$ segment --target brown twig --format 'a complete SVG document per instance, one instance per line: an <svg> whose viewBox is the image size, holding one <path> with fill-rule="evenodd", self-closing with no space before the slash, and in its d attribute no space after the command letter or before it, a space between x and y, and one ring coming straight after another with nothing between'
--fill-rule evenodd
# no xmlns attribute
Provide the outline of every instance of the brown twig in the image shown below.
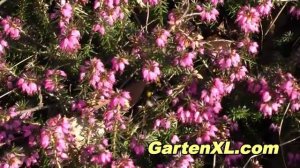
<svg viewBox="0 0 300 168"><path fill-rule="evenodd" d="M31 108L23 110L17 111L17 113L30 113L41 110L46 109L50 107L53 107L51 106L47 106L49 105L45 106L38 106Z"/></svg>
<svg viewBox="0 0 300 168"><path fill-rule="evenodd" d="M287 113L290 106L290 103L288 103L288 104L285 111L283 116L281 120L281 122L279 128L279 143L281 144L281 138L282 128L284 120L285 117ZM285 161L283 147L281 146L282 150L281 148L281 153L283 161L285 168L287 168L286 162Z"/></svg>
<svg viewBox="0 0 300 168"><path fill-rule="evenodd" d="M0 99L10 94L16 90L17 89L12 89L14 90L11 90L7 92L0 96Z"/></svg>
<svg viewBox="0 0 300 168"><path fill-rule="evenodd" d="M0 6L6 2L8 0L1 0L0 2Z"/></svg>
<svg viewBox="0 0 300 168"><path fill-rule="evenodd" d="M286 1L284 5L276 16L275 18L271 23L267 31L266 30L266 34L263 36L266 36L269 32L270 30L273 26L279 17L281 13L282 13L289 1Z"/></svg>
<svg viewBox="0 0 300 168"><path fill-rule="evenodd" d="M145 29L147 33L148 31L148 25L149 19L150 11L149 7L150 9L149 4L149 2L147 2L147 11L146 24Z"/></svg>
<svg viewBox="0 0 300 168"><path fill-rule="evenodd" d="M282 143L278 146L283 146L293 142L299 139L300 139L300 136L299 136L295 138L287 141L283 143Z"/></svg>
<svg viewBox="0 0 300 168"><path fill-rule="evenodd" d="M243 168L247 168L246 167L252 159L257 157L261 155L261 154L257 155L254 155L250 157L243 167Z"/></svg>

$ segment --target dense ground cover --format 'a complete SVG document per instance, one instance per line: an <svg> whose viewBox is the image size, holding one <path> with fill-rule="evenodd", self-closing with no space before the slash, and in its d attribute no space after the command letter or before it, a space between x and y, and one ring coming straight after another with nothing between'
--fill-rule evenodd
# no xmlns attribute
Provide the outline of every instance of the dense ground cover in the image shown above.
<svg viewBox="0 0 300 168"><path fill-rule="evenodd" d="M142 167L172 167L176 168L201 167L300 167L299 129L300 91L299 82L300 72L300 2L294 1L248 0L185 0L179 1L163 0L0 0L0 157L0 168L31 167L117 167L121 168ZM171 144L184 143L209 144L213 141L231 141L235 149L244 144L280 144L280 154L276 155L168 155L149 155L147 147L154 139Z"/></svg>

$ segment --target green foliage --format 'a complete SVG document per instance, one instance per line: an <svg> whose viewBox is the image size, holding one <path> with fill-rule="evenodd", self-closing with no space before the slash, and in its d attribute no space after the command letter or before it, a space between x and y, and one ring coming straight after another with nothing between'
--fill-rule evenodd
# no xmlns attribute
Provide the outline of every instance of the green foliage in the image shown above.
<svg viewBox="0 0 300 168"><path fill-rule="evenodd" d="M234 107L232 108L230 113L229 116L231 118L234 120L239 121L258 121L262 119L263 117L261 113L260 112L251 110L245 106L241 106L243 107Z"/></svg>

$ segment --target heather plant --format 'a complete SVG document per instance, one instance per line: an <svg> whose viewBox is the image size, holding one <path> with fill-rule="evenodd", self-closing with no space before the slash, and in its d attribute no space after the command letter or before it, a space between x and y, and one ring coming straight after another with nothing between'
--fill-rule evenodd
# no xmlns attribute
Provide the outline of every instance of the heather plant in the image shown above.
<svg viewBox="0 0 300 168"><path fill-rule="evenodd" d="M215 167L300 167L299 127L300 93L299 73L300 57L300 3L296 1L266 0L184 0L180 1L170 0L20 0L13 1L1 0L0 8L0 168L37 167L104 167L123 168L146 167L168 168ZM179 153L175 155L151 155L146 148L153 141L160 141L167 144L178 144L186 142L197 144L210 144L214 141L230 141L234 150L245 144L280 144L279 155L186 155Z"/></svg>

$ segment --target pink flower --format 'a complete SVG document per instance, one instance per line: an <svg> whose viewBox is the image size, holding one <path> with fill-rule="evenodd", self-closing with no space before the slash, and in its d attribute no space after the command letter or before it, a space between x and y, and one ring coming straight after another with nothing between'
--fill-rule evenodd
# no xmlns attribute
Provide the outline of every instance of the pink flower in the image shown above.
<svg viewBox="0 0 300 168"><path fill-rule="evenodd" d="M193 68L193 60L194 60L196 56L196 52L190 52L186 53L181 56L176 58L175 60L175 64L185 68Z"/></svg>
<svg viewBox="0 0 300 168"><path fill-rule="evenodd" d="M87 105L87 103L83 100L79 100L77 101L72 103L71 107L72 111L82 111Z"/></svg>
<svg viewBox="0 0 300 168"><path fill-rule="evenodd" d="M296 6L291 6L290 10L289 11L290 14L298 19L300 19L300 8Z"/></svg>
<svg viewBox="0 0 300 168"><path fill-rule="evenodd" d="M256 54L258 53L258 49L259 45L258 46L257 42L252 41L248 38L245 39L238 43L237 47L242 48L242 47L246 47L247 51L252 54Z"/></svg>
<svg viewBox="0 0 300 168"><path fill-rule="evenodd" d="M300 108L300 103L292 102L291 109L293 112L298 111Z"/></svg>
<svg viewBox="0 0 300 168"><path fill-rule="evenodd" d="M237 15L236 21L237 23L245 33L252 33L259 32L259 26L260 20L261 22L259 11L258 13L257 9L247 6L243 6L239 11Z"/></svg>
<svg viewBox="0 0 300 168"><path fill-rule="evenodd" d="M6 40L0 38L0 59L1 57L1 56L5 55L6 51L6 48L8 48L8 44Z"/></svg>
<svg viewBox="0 0 300 168"><path fill-rule="evenodd" d="M272 111L273 111L272 107L268 104L262 103L260 106L259 110L262 112L265 117L270 116L272 116Z"/></svg>
<svg viewBox="0 0 300 168"><path fill-rule="evenodd" d="M130 143L130 147L134 152L136 155L140 156L144 154L145 150L145 148L143 144L139 142L138 142L137 138L133 138Z"/></svg>
<svg viewBox="0 0 300 168"><path fill-rule="evenodd" d="M36 152L34 153L29 157L26 158L25 161L27 167L31 167L38 162L39 156L40 155Z"/></svg>
<svg viewBox="0 0 300 168"><path fill-rule="evenodd" d="M61 81L67 77L66 73L64 71L58 70L47 70L46 75L45 74L46 78L44 81L44 86L47 91L50 92L58 91L59 89L63 88L63 85L60 84Z"/></svg>
<svg viewBox="0 0 300 168"><path fill-rule="evenodd" d="M111 168L136 168L136 166L134 164L133 160L128 157L129 156L125 156L122 158L112 162Z"/></svg>
<svg viewBox="0 0 300 168"><path fill-rule="evenodd" d="M288 164L287 162L288 166L293 167L298 167L300 163L300 152L289 152L288 155Z"/></svg>
<svg viewBox="0 0 300 168"><path fill-rule="evenodd" d="M119 57L114 57L111 62L112 62L112 69L115 71L120 71L122 73L124 71L125 67L125 65L129 65L129 63L127 59Z"/></svg>
<svg viewBox="0 0 300 168"><path fill-rule="evenodd" d="M41 132L41 137L40 141L41 145L43 148L47 148L49 146L50 142L50 138L48 133L44 130Z"/></svg>
<svg viewBox="0 0 300 168"><path fill-rule="evenodd" d="M177 135L173 135L171 138L171 143L173 144L177 144L175 143L180 142L179 137Z"/></svg>
<svg viewBox="0 0 300 168"><path fill-rule="evenodd" d="M171 128L171 121L166 118L162 118L164 119L156 119L155 121L154 128L155 130L158 129L162 128L163 129L167 130Z"/></svg>
<svg viewBox="0 0 300 168"><path fill-rule="evenodd" d="M146 5L148 2L150 6L154 6L158 4L159 2L159 0L143 0L143 1Z"/></svg>
<svg viewBox="0 0 300 168"><path fill-rule="evenodd" d="M20 38L21 22L19 19L10 17L9 15L8 17L5 17L7 18L1 20L1 24L3 28L6 35L10 37L10 38L14 40L18 40Z"/></svg>
<svg viewBox="0 0 300 168"><path fill-rule="evenodd" d="M62 5L61 12L62 16L68 23L69 21L72 16L73 10L72 12L72 7L69 3L65 3L63 7Z"/></svg>
<svg viewBox="0 0 300 168"><path fill-rule="evenodd" d="M95 10L99 8L101 4L100 1L101 0L95 0L94 2L93 9Z"/></svg>
<svg viewBox="0 0 300 168"><path fill-rule="evenodd" d="M4 157L6 163L0 163L0 167L3 168L19 168L21 167L23 163L23 158L21 161L20 157L12 153L7 153Z"/></svg>
<svg viewBox="0 0 300 168"><path fill-rule="evenodd" d="M163 30L158 30L156 37L157 36L156 42L157 46L161 48L165 47L168 41L168 37L170 37L170 32L166 30L162 29Z"/></svg>
<svg viewBox="0 0 300 168"><path fill-rule="evenodd" d="M273 5L271 0L260 0L260 2L258 6L256 7L258 12L259 12L261 16L266 16L270 14L271 12L272 7L273 9Z"/></svg>
<svg viewBox="0 0 300 168"><path fill-rule="evenodd" d="M234 70L236 71L230 75L230 76L231 81L235 81L233 80L239 81L245 78L246 77L246 73L248 72L246 67L244 66L240 66L242 67L237 67L239 68Z"/></svg>
<svg viewBox="0 0 300 168"><path fill-rule="evenodd" d="M145 65L143 66L142 73L143 77L146 82L153 82L157 81L161 73L159 68L159 64L155 61L147 61Z"/></svg>
<svg viewBox="0 0 300 168"><path fill-rule="evenodd" d="M121 91L123 92L118 93L111 98L111 100L109 104L110 108L118 108L116 107L126 108L130 106L129 103L130 98L131 100L130 93L126 91Z"/></svg>
<svg viewBox="0 0 300 168"><path fill-rule="evenodd" d="M268 91L264 92L263 92L262 96L262 100L263 102L267 102L271 100L272 97L270 95Z"/></svg>
<svg viewBox="0 0 300 168"><path fill-rule="evenodd" d="M271 131L276 132L279 130L279 126L276 124L272 123L269 128Z"/></svg>
<svg viewBox="0 0 300 168"><path fill-rule="evenodd" d="M100 11L100 15L103 19L108 25L113 26L116 21L121 20L124 18L124 13L122 11L120 6L116 6L115 8L110 9L106 11L107 10L102 10Z"/></svg>
<svg viewBox="0 0 300 168"><path fill-rule="evenodd" d="M169 13L168 16L168 23L171 25L177 25L182 21L178 20L180 19L180 16L179 16L174 12L173 11Z"/></svg>
<svg viewBox="0 0 300 168"><path fill-rule="evenodd" d="M68 53L72 53L77 52L80 47L79 38L80 40L80 32L77 30L74 29L70 31L68 35L62 37L60 41L60 45L59 46L62 51Z"/></svg>
<svg viewBox="0 0 300 168"><path fill-rule="evenodd" d="M207 123L204 127L202 133L201 131L201 135L196 138L196 142L199 144L207 143L211 142L214 137L216 137L216 134L218 131L217 127L214 125L209 124L211 123Z"/></svg>
<svg viewBox="0 0 300 168"><path fill-rule="evenodd" d="M211 0L211 3L216 6L219 4L223 4L224 2L224 0Z"/></svg>
<svg viewBox="0 0 300 168"><path fill-rule="evenodd" d="M229 69L233 67L238 67L240 63L240 55L235 51L237 50L231 49L227 50L221 49L219 53L213 53L212 56L216 58L216 62L221 69Z"/></svg>
<svg viewBox="0 0 300 168"><path fill-rule="evenodd" d="M75 145L74 143L74 139L75 135L72 133L73 131L70 123L68 118L59 116L58 114L57 116L51 118L47 120L46 125L42 130L40 136L40 141L39 141L41 145L45 150L45 151L49 157L53 157L54 160L60 162L69 158L68 151L71 146Z"/></svg>
<svg viewBox="0 0 300 168"><path fill-rule="evenodd" d="M178 52L179 52L183 51L189 47L191 47L193 49L197 48L196 47L196 45L194 44L197 44L184 34L180 33L176 33L175 40L177 44L177 47L176 48Z"/></svg>
<svg viewBox="0 0 300 168"><path fill-rule="evenodd" d="M19 78L19 80L17 82L17 86L20 90L21 89L22 92L28 94L26 95L32 96L37 93L38 93L38 92L40 88L35 82L30 80L26 80L25 78Z"/></svg>
<svg viewBox="0 0 300 168"><path fill-rule="evenodd" d="M197 5L196 9L200 12L200 16L202 21L205 22L210 23L216 21L219 14L218 10L215 7L207 5L208 6L202 5L204 6Z"/></svg>
<svg viewBox="0 0 300 168"><path fill-rule="evenodd" d="M123 130L126 129L125 120L125 116L123 116L123 114L119 111L121 110L109 110L107 111L103 114L105 129L109 132L113 131L113 129L115 125L116 124L117 124L119 129Z"/></svg>
<svg viewBox="0 0 300 168"><path fill-rule="evenodd" d="M98 33L103 36L104 34L105 36L105 30L104 26L103 26L99 24L95 24L92 29L93 31Z"/></svg>
<svg viewBox="0 0 300 168"><path fill-rule="evenodd" d="M101 74L105 72L106 70L105 71L104 65L100 59L94 58L90 60L85 62L85 64L80 67L80 79L81 83L83 81L85 77L88 77L89 84L93 86L95 88L97 88L97 84L100 80L100 78Z"/></svg>
<svg viewBox="0 0 300 168"><path fill-rule="evenodd" d="M112 153L110 151L106 150L104 151L99 154L93 156L92 155L91 162L95 163L99 165L105 165L111 162L112 160Z"/></svg>
<svg viewBox="0 0 300 168"><path fill-rule="evenodd" d="M188 168L193 167L192 162L193 164L194 160L192 156L190 155L181 155L179 156L175 156L174 159L169 162L170 163L165 164L161 164L156 166L158 168L172 168L170 167L179 168Z"/></svg>

